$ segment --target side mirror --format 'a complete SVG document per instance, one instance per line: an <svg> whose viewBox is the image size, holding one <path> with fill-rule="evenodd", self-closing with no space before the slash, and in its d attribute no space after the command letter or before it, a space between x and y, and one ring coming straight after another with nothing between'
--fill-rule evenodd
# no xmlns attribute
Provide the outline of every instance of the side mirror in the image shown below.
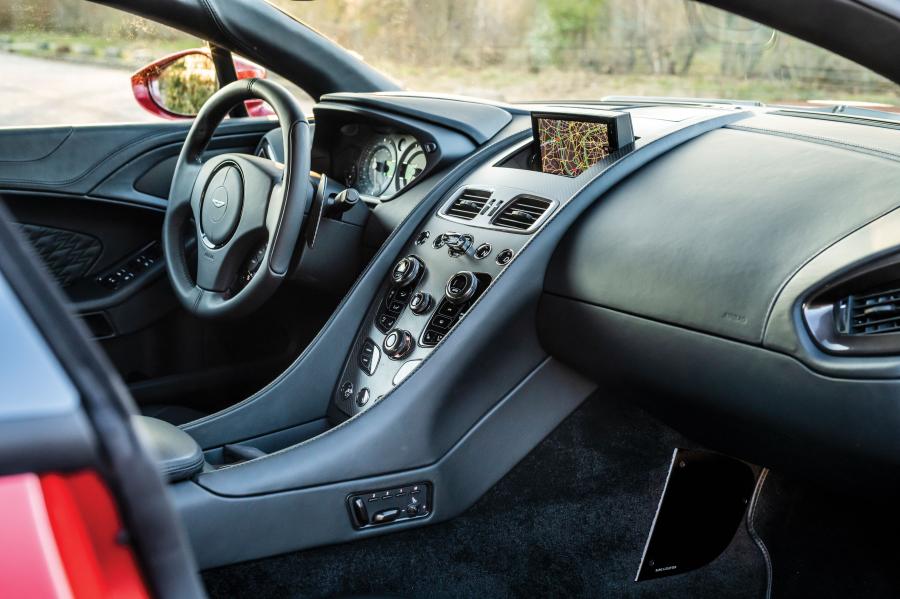
<svg viewBox="0 0 900 599"><path fill-rule="evenodd" d="M215 65L207 49L191 49L172 54L143 67L132 75L131 80L133 93L139 105L152 114L169 119L185 119L195 117L205 101L219 89ZM266 70L244 59L234 57L235 70L239 79L255 77L266 78ZM249 116L266 116L274 113L259 99L245 102Z"/></svg>

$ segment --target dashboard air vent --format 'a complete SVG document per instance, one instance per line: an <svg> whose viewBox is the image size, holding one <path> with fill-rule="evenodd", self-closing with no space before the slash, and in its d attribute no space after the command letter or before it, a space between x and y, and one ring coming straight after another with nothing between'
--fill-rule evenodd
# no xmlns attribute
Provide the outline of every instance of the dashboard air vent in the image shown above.
<svg viewBox="0 0 900 599"><path fill-rule="evenodd" d="M840 301L837 307L838 312L836 322L839 332L848 335L874 335L886 333L900 332L900 282L894 282L885 286L880 290L861 295L851 295Z"/></svg>
<svg viewBox="0 0 900 599"><path fill-rule="evenodd" d="M482 211L492 194L490 190L470 189L465 189L456 200L454 200L446 210L444 214L463 220L472 220Z"/></svg>
<svg viewBox="0 0 900 599"><path fill-rule="evenodd" d="M533 226L546 212L553 203L548 200L531 196L517 196L494 219L493 224L499 227L521 230L526 230Z"/></svg>

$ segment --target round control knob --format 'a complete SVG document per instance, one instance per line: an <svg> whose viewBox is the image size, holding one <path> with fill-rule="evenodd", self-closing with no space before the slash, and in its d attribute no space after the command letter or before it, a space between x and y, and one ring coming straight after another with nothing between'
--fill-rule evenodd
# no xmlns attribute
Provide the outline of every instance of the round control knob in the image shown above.
<svg viewBox="0 0 900 599"><path fill-rule="evenodd" d="M413 282L417 278L424 268L424 264L420 259L411 255L399 260L394 266L391 272L391 277L394 284L401 287L405 286Z"/></svg>
<svg viewBox="0 0 900 599"><path fill-rule="evenodd" d="M417 292L412 297L409 305L412 312L418 315L426 314L431 308L433 304L433 299L430 294L422 292Z"/></svg>
<svg viewBox="0 0 900 599"><path fill-rule="evenodd" d="M409 354L413 347L414 341L410 332L405 330L395 329L388 333L383 342L383 347L386 355L390 358L396 360L400 360Z"/></svg>
<svg viewBox="0 0 900 599"><path fill-rule="evenodd" d="M452 303L457 304L464 303L473 297L478 288L479 282L476 276L471 271L461 271L451 277L446 286L445 291L446 298Z"/></svg>

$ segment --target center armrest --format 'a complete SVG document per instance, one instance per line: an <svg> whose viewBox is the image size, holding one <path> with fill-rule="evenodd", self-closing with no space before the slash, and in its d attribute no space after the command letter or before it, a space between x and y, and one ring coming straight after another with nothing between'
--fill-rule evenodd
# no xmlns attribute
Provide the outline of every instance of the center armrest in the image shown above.
<svg viewBox="0 0 900 599"><path fill-rule="evenodd" d="M168 482L180 481L191 477L202 469L204 462L204 456L198 443L185 431L170 423L155 418L143 416L134 416L132 422L139 437L156 461L161 472Z"/></svg>

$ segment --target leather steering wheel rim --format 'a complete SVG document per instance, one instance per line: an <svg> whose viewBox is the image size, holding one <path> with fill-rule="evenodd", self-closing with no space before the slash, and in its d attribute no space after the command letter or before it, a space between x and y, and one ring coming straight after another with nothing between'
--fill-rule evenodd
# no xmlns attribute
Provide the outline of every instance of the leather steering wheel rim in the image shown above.
<svg viewBox="0 0 900 599"><path fill-rule="evenodd" d="M303 111L296 99L281 85L267 80L245 79L226 85L209 98L199 112L187 136L177 161L163 226L162 241L168 274L174 291L181 304L191 313L208 318L241 316L253 311L272 295L287 275L302 229L310 193L310 129ZM203 161L201 157L217 127L235 105L249 99L262 99L274 109L283 135L285 162L283 166L270 160L244 154L220 154ZM192 276L184 241L187 228L192 219L197 241L196 277Z"/></svg>

